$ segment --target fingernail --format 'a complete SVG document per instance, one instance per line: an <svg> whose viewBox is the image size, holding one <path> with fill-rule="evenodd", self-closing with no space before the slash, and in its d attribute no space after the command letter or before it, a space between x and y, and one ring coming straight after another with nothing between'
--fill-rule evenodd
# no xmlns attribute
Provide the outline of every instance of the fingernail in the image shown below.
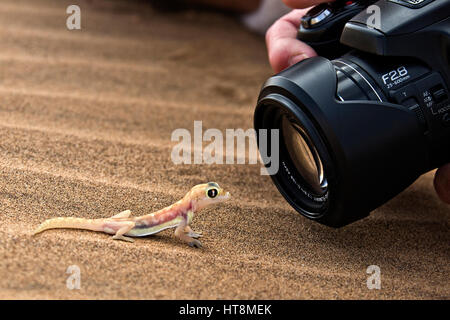
<svg viewBox="0 0 450 320"><path fill-rule="evenodd" d="M289 66L291 66L305 59L309 58L309 56L304 53L301 54L293 56L289 59Z"/></svg>

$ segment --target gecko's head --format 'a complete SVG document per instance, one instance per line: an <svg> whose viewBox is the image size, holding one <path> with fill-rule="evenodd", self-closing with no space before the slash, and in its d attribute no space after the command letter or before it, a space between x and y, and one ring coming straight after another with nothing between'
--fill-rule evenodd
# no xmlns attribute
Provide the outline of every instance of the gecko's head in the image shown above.
<svg viewBox="0 0 450 320"><path fill-rule="evenodd" d="M226 201L226 200L230 199L230 193L223 190L217 183L213 182L209 182L209 183L197 185L192 188L188 195L195 206L197 210L199 210L210 205Z"/></svg>

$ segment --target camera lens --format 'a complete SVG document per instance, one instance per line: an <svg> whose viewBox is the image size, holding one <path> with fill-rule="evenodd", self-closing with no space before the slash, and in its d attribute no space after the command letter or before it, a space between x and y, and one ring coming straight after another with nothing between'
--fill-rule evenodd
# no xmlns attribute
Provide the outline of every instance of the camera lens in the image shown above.
<svg viewBox="0 0 450 320"><path fill-rule="evenodd" d="M391 68L390 63L397 65L397 60L382 64L374 62L374 56L349 54L333 62L320 56L305 60L267 80L260 94L254 116L254 126L259 136L259 129L279 130L279 170L270 176L280 192L293 208L303 215L329 226L340 227L362 218L409 186L418 176L434 167L430 162L430 155L424 130L416 113L406 107L387 102L387 92L381 90L379 81ZM408 81L424 76L415 61L402 59L402 66L409 71ZM375 70L374 66L381 66L384 70Z"/></svg>
<svg viewBox="0 0 450 320"><path fill-rule="evenodd" d="M278 149L279 157L279 168L276 174L270 175L279 190L293 207L304 215L315 219L320 218L329 207L330 194L332 194L333 178L333 164L326 146L310 117L304 113L297 103L284 96L277 94L269 95L260 100L259 107L255 115L255 126L259 128L280 130Z"/></svg>
<svg viewBox="0 0 450 320"><path fill-rule="evenodd" d="M319 195L323 194L327 187L327 181L324 172L322 162L319 155L310 138L301 125L291 120L290 121L286 115L282 116L281 125L282 136L287 150L297 170L302 177L308 189L309 189L314 193Z"/></svg>

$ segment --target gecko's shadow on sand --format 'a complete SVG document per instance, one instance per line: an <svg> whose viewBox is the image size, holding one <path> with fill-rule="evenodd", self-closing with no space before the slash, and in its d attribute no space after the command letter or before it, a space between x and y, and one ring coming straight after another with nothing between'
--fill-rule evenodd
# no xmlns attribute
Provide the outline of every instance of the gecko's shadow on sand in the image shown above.
<svg viewBox="0 0 450 320"><path fill-rule="evenodd" d="M134 238L136 242L146 245L152 245L152 243L158 244L162 244L170 246L174 248L188 249L191 248L195 250L199 248L191 247L189 245L175 237L170 230L164 230L164 232L147 236ZM204 245L201 249L202 250L208 249ZM202 236L198 240L202 243Z"/></svg>

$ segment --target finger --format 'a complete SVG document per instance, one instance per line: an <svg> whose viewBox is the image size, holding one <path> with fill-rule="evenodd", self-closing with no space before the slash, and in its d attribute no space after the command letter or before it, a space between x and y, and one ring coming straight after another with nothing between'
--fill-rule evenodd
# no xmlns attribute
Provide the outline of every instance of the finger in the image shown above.
<svg viewBox="0 0 450 320"><path fill-rule="evenodd" d="M306 8L314 5L326 2L331 2L328 0L283 0L284 3L289 7L296 9L302 8Z"/></svg>
<svg viewBox="0 0 450 320"><path fill-rule="evenodd" d="M315 51L308 45L296 39L301 17L306 13L307 9L302 9L300 10L294 10L281 18L270 27L266 34L266 42L268 50L269 61L273 70L277 73L294 64L306 58L318 55Z"/></svg>
<svg viewBox="0 0 450 320"><path fill-rule="evenodd" d="M434 186L437 193L440 199L445 202L449 204L450 204L450 163L445 165L438 169L435 175L434 182Z"/></svg>

